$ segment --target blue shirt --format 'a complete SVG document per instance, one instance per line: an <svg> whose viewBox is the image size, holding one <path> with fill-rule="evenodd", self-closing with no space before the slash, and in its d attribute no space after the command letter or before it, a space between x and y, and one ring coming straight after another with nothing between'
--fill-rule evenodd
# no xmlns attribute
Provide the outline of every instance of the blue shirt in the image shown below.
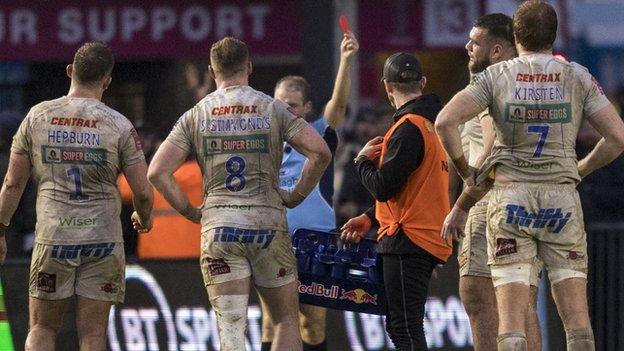
<svg viewBox="0 0 624 351"><path fill-rule="evenodd" d="M333 159L332 162L325 172L319 184L317 184L305 200L295 208L287 210L287 219L289 230L292 235L296 229L304 228L321 231L327 231L335 229L336 225L335 214L332 207L333 187ZM280 187L285 190L292 191L297 183L301 174L306 157L298 152L288 144L284 142L284 153L280 173ZM324 117L321 117L309 124L325 139L333 155L336 149L337 143L337 137L335 132L327 123Z"/></svg>

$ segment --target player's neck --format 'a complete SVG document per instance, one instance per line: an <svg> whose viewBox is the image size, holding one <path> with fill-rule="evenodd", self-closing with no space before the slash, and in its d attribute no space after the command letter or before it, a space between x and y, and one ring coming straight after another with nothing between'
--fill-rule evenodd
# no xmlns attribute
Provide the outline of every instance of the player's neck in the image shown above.
<svg viewBox="0 0 624 351"><path fill-rule="evenodd" d="M224 89L229 87L238 86L247 86L248 84L248 77L246 74L243 78L243 76L237 76L226 79L219 79L215 80L216 85L217 89Z"/></svg>
<svg viewBox="0 0 624 351"><path fill-rule="evenodd" d="M99 89L90 88L78 85L72 83L69 91L67 95L68 97L81 98L89 98L96 99L100 101L102 100L103 91Z"/></svg>
<svg viewBox="0 0 624 351"><path fill-rule="evenodd" d="M523 56L537 54L548 54L552 55L552 48L550 48L538 51L534 51L528 50L521 46L522 45L517 45L517 49L518 53L519 56Z"/></svg>

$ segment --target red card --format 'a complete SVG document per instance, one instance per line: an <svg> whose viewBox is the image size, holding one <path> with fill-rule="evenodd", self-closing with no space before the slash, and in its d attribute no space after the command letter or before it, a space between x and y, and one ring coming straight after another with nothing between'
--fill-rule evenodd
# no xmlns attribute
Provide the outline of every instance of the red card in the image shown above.
<svg viewBox="0 0 624 351"><path fill-rule="evenodd" d="M349 32L349 23L346 17L347 16L341 15L339 18L339 23L342 30L345 34Z"/></svg>

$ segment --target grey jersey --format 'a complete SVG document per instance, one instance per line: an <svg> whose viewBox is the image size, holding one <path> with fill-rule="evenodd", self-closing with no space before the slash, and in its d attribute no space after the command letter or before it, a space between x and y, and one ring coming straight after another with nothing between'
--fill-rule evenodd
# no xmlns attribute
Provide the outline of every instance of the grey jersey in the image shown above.
<svg viewBox="0 0 624 351"><path fill-rule="evenodd" d="M481 121L484 117L489 116L487 109L464 124L464 128L462 132L462 143L466 145L463 146L464 152L468 154L468 162L470 166L475 167L477 166L477 162L484 151L483 134L482 132ZM481 203L489 201L489 192L480 201Z"/></svg>
<svg viewBox="0 0 624 351"><path fill-rule="evenodd" d="M496 139L491 157L486 162L483 169L485 174L492 170L511 181L522 182L557 183L575 183L580 181L577 166L575 143L582 119L595 113L610 103L593 77L583 66L563 61L548 54L530 54L493 65L477 75L465 90L482 109L488 108L493 119L496 135Z"/></svg>
<svg viewBox="0 0 624 351"><path fill-rule="evenodd" d="M260 229L287 230L285 210L278 192L279 171L282 159L283 141L289 141L308 124L291 112L288 105L272 98L247 86L235 86L217 90L207 96L178 120L167 140L187 151L195 151L203 173L205 198L202 211L202 233L215 227L226 226L247 229Z"/></svg>
<svg viewBox="0 0 624 351"><path fill-rule="evenodd" d="M488 111L484 111L476 117L472 119L465 123L462 137L466 139L466 140L462 142L468 144L464 148L468 150L468 162L471 167L476 167L476 163L482 154L484 146L483 141L483 137L481 123L481 119L488 115Z"/></svg>
<svg viewBox="0 0 624 351"><path fill-rule="evenodd" d="M123 241L120 220L120 197L117 187L117 178L123 167L144 160L139 138L131 123L122 115L95 99L62 97L55 100L43 102L33 107L25 118L13 139L12 152L28 155L33 167L33 173L38 182L36 242L44 244L79 244Z"/></svg>

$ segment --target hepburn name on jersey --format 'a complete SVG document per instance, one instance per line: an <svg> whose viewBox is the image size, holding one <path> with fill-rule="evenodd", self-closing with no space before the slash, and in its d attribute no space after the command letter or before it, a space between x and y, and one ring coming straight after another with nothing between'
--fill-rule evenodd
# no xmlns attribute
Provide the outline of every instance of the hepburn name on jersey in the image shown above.
<svg viewBox="0 0 624 351"><path fill-rule="evenodd" d="M55 144L69 144L80 145L95 146L99 146L100 144L101 135L98 133L85 132L81 132L61 130L48 130L48 143Z"/></svg>

